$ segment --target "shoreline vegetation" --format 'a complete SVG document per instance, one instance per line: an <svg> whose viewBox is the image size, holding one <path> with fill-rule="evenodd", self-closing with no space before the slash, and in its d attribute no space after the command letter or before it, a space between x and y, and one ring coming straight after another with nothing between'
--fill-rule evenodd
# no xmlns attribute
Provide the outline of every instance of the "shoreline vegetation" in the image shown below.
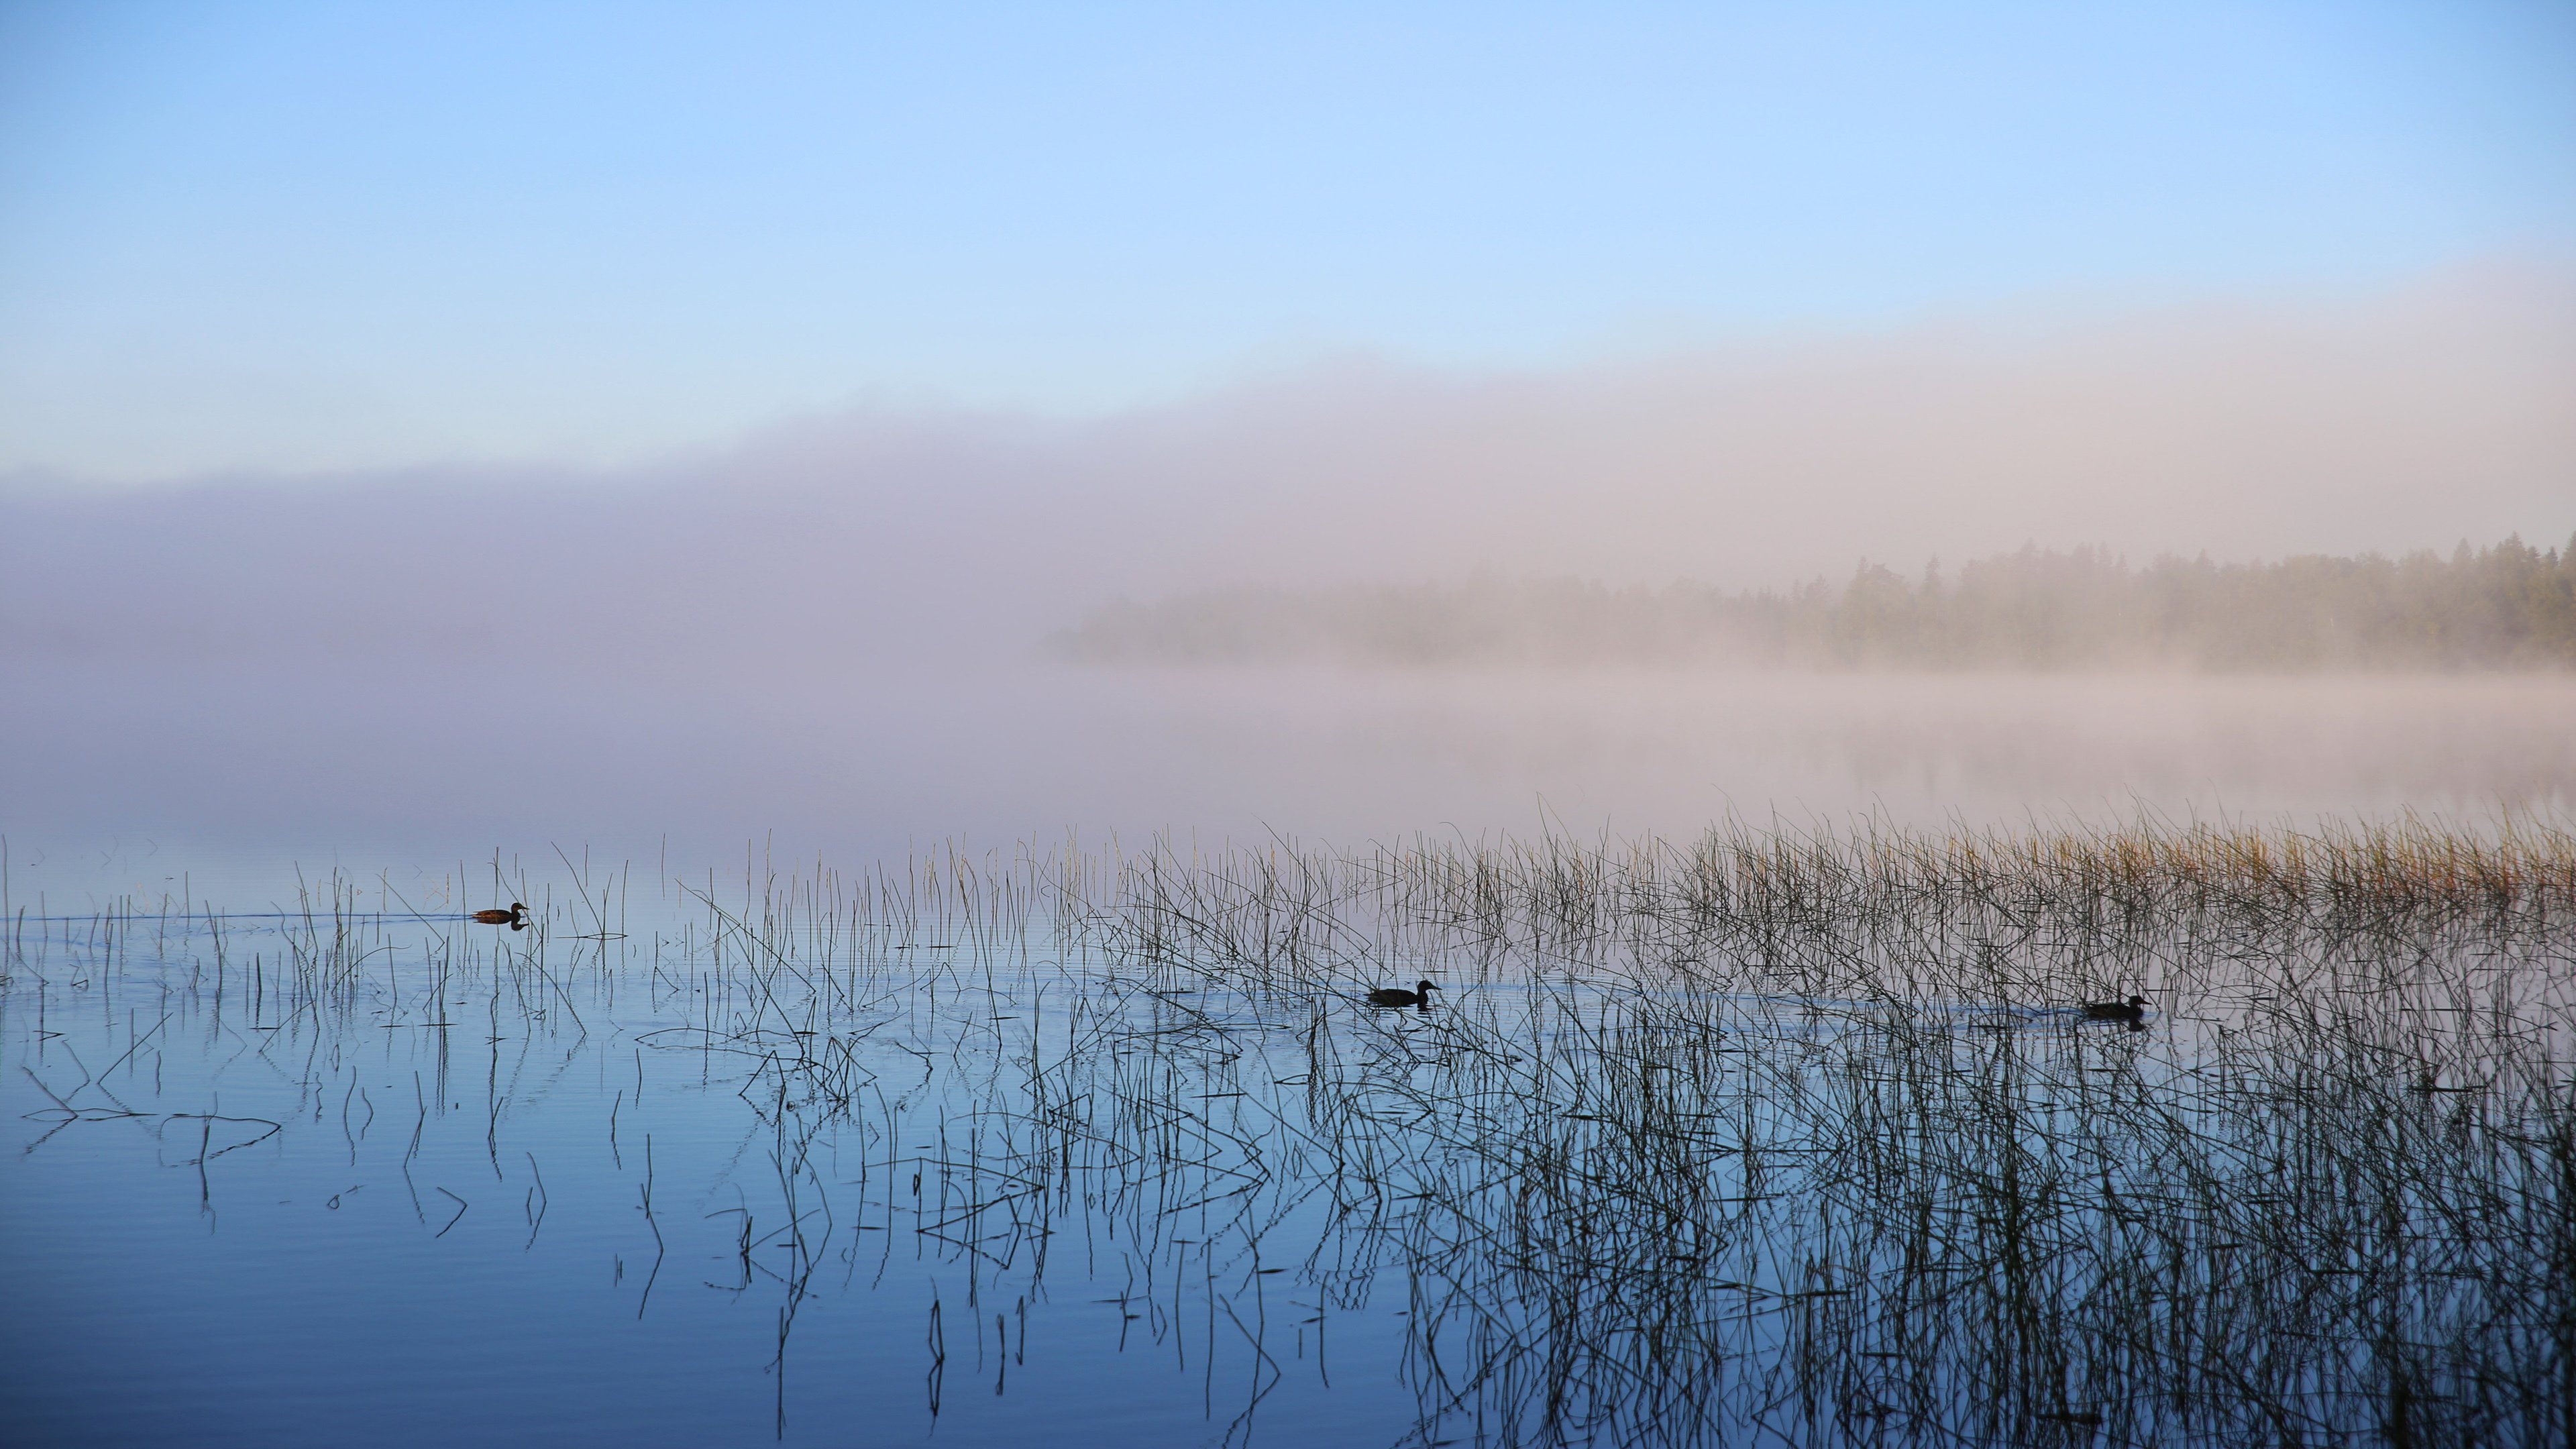
<svg viewBox="0 0 2576 1449"><path fill-rule="evenodd" d="M2312 555L2238 565L2166 555L2140 567L2105 549L2021 550L1944 570L1937 559L1914 579L1866 561L1839 587L1821 578L1788 590L1729 590L1702 582L1616 587L1575 579L1479 577L1460 584L1375 584L1316 589L1232 587L1105 605L1043 643L1048 654L1080 662L1206 665L1328 662L1397 667L1634 665L2062 671L2115 668L2256 672L2576 670L2576 536L2562 548L2538 549L2512 538L2491 547L2351 557Z"/></svg>

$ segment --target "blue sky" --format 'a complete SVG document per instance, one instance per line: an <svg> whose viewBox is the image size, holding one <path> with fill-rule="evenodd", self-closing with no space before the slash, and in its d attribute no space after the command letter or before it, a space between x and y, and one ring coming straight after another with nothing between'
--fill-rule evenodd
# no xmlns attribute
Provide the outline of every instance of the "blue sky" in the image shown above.
<svg viewBox="0 0 2576 1449"><path fill-rule="evenodd" d="M595 463L631 459L854 401L1111 410L1354 349L1460 369L1550 367L1737 338L1862 330L2013 308L2131 309L2201 298L2336 297L2495 257L2562 263L2576 242L2576 4L1513 6L266 4L15 3L0 6L0 467L112 478L499 458Z"/></svg>

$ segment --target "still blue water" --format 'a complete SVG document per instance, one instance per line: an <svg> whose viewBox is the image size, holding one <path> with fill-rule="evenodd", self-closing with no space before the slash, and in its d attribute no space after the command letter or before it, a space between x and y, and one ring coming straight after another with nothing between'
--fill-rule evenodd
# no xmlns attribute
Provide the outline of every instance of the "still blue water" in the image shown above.
<svg viewBox="0 0 2576 1449"><path fill-rule="evenodd" d="M0 1424L29 1444L880 1443L980 1444L1913 1442L2223 1443L2266 1423L2323 1443L2367 1438L2428 1405L2496 1442L2549 1443L2568 1289L2550 1255L2574 1250L2548 1150L2573 1120L2558 1096L2576 946L2543 896L2509 909L2373 917L2210 904L2122 923L2086 897L2025 909L1963 898L1782 928L1763 906L1687 910L1577 854L1547 868L1591 895L1530 895L1517 916L1463 912L1430 887L1372 921L1359 893L1248 855L1069 880L1054 861L977 874L953 860L901 881L629 887L566 865L526 932L461 920L460 901L367 900L336 878L289 912L223 915L184 905L12 919L0 999L0 1270ZM2089 1024L2062 994L2123 981L2156 994L2145 1021ZM1425 974L1447 989L1431 1010L1371 1008L1360 992ZM1905 980L1989 983L1997 995L1894 994Z"/></svg>
<svg viewBox="0 0 2576 1449"><path fill-rule="evenodd" d="M159 960L54 958L37 990L23 968L1 1001L9 1071L0 1104L26 1130L0 1170L0 1233L11 1246L5 1417L22 1443L436 1443L612 1438L655 1443L1189 1443L1244 1436L1256 1413L1310 1441L1397 1438L1421 1411L1403 1368L1408 1295L1366 1261L1307 1262L1324 1204L1255 1184L1202 1136L1243 1130L1250 1097L1189 1101L1263 1075L1272 1033L1229 1033L1233 1062L1199 1071L1178 1108L1207 1166L1159 1165L1127 1199L1073 1165L1054 1183L1019 1174L1024 1123L1001 1121L1015 1049L1082 984L1068 971L910 983L831 1021L857 1101L816 1105L765 1073L738 994L715 1010L730 1040L709 1045L706 964L600 942L540 972L498 932L469 968L434 971L466 953L403 921L365 921L377 969L319 1002L279 982L276 923L231 920L220 980L202 927Z"/></svg>

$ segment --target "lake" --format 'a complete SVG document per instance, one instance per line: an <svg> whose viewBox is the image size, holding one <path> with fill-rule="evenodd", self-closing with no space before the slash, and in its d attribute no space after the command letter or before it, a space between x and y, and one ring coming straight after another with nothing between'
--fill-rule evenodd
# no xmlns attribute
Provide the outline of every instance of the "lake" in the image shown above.
<svg viewBox="0 0 2576 1449"><path fill-rule="evenodd" d="M186 875L228 903L270 904L294 890L294 867L449 874L498 850L532 862L589 846L594 858L738 870L747 852L851 867L931 845L1143 839L1162 831L1210 843L1284 836L1349 844L1430 834L1692 834L1723 818L1985 824L2043 819L2293 819L2576 810L2576 680L2555 675L2432 677L2022 676L1081 669L1004 662L983 667L694 665L653 670L259 657L237 660L21 659L0 705L0 810L20 891L85 901L180 890Z"/></svg>
<svg viewBox="0 0 2576 1449"><path fill-rule="evenodd" d="M601 1439L701 1443L2565 1443L2576 1430L2575 841L2567 833L2569 685L2554 681L1475 678L1005 674L790 681L777 690L391 673L365 681L99 671L8 701L9 935L0 992L0 1228L11 1286L0 1413L27 1442L246 1444ZM1365 993L1428 979L1429 1006L1374 1007ZM464 916L528 902L527 930Z"/></svg>

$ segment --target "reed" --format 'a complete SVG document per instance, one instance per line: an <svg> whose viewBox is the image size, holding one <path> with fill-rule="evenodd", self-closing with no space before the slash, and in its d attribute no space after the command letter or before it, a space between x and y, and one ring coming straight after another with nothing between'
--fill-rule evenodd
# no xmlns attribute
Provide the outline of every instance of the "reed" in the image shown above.
<svg viewBox="0 0 2576 1449"><path fill-rule="evenodd" d="M1422 840L1338 851L1277 838L1242 847L941 849L855 873L746 857L741 881L662 881L650 934L626 928L626 888L568 854L536 931L401 933L328 879L273 922L223 921L282 938L283 976L263 982L261 1051L322 1095L336 1086L328 1048L359 1030L415 1032L428 1080L404 1171L450 1081L449 1041L481 1055L490 1172L516 1172L496 1140L514 1090L503 1038L634 1059L601 1128L645 1141L624 1201L642 1207L643 1314L666 1258L728 1264L702 1291L775 1294L775 1410L786 1428L792 1334L817 1293L889 1292L897 1238L935 1268L922 1366L936 1415L951 1355L941 1303L1014 1364L1061 1327L1029 1307L1109 1279L1102 1331L1173 1356L1230 1438L1245 1438L1289 1373L1331 1374L1330 1346L1401 1315L1393 1363L1416 1403L1389 1439L1527 1444L2271 1443L2550 1444L2576 1440L2576 838L2562 822L2402 820L2293 829L2147 821L2109 829L1722 828L1696 840ZM146 978L119 942L212 953L208 922L182 915L146 935L124 909L15 934L3 1005L76 1001L73 980ZM668 1084L737 1102L766 1195L693 1225L647 1132ZM159 972L167 997L92 1029L124 1050L90 1080L44 1076L51 1132L101 1119L100 1079L132 1076L221 1003L222 964ZM507 1248L523 1253L579 1180L530 1153ZM427 1175L423 1233L495 1232ZM1365 989L1426 976L1446 989L1431 1010L1372 1010ZM2085 1003L2148 998L2142 1020L2087 1020ZM190 1117L183 1129L204 1173L224 1130ZM328 1096L358 1160L350 1095Z"/></svg>

